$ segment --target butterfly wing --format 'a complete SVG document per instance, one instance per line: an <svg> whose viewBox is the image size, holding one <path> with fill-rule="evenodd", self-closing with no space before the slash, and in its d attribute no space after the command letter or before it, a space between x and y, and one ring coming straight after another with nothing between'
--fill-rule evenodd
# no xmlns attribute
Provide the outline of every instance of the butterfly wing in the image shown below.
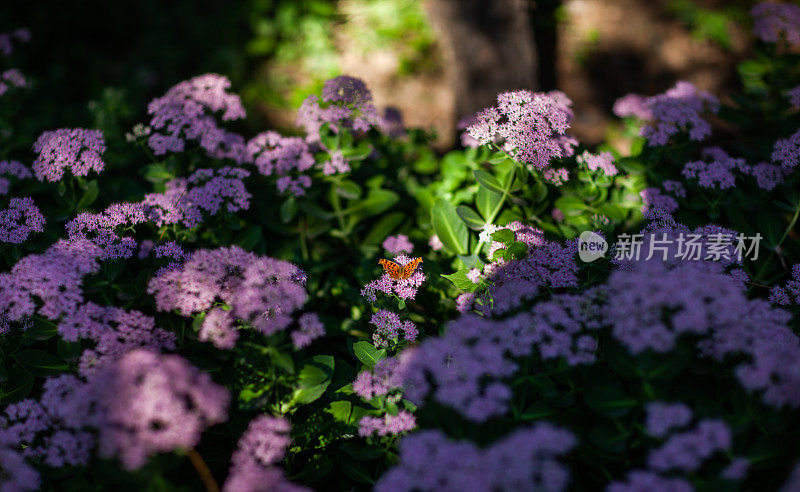
<svg viewBox="0 0 800 492"><path fill-rule="evenodd" d="M419 264L422 262L422 258L415 258L408 263L402 267L400 274L400 279L406 279L410 277L413 273Z"/></svg>
<svg viewBox="0 0 800 492"><path fill-rule="evenodd" d="M394 262L389 260L384 259L380 259L379 263L383 268L386 273L393 279L397 279L401 278L401 266Z"/></svg>

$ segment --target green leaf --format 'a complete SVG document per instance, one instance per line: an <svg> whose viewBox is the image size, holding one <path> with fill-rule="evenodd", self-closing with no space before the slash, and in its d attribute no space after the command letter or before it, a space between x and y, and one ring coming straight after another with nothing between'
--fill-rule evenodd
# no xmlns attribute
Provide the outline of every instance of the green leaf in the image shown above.
<svg viewBox="0 0 800 492"><path fill-rule="evenodd" d="M489 190L480 186L476 195L476 205L478 210L485 220L487 222L494 219L499 211L501 204L503 195Z"/></svg>
<svg viewBox="0 0 800 492"><path fill-rule="evenodd" d="M295 370L294 361L290 354L279 350L273 347L268 347L266 352L275 366L290 374L294 374Z"/></svg>
<svg viewBox="0 0 800 492"><path fill-rule="evenodd" d="M353 344L354 355L364 364L372 368L377 362L385 357L385 350L380 350L375 347L368 341L361 340Z"/></svg>
<svg viewBox="0 0 800 492"><path fill-rule="evenodd" d="M463 269L448 275L442 275L442 277L446 278L451 281L456 288L469 292L474 291L477 287L477 285L467 278L467 274L469 271L469 269Z"/></svg>
<svg viewBox="0 0 800 492"><path fill-rule="evenodd" d="M316 355L310 361L304 365L298 377L299 388L294 391L292 402L307 404L312 402L320 398L330 384L334 366L334 361L333 356L323 355Z"/></svg>
<svg viewBox="0 0 800 492"><path fill-rule="evenodd" d="M371 189L368 194L364 199L343 211L344 214L359 213L367 215L377 215L389 209L399 201L400 197L396 193L389 190L379 189Z"/></svg>
<svg viewBox="0 0 800 492"><path fill-rule="evenodd" d="M514 241L508 248L508 253L515 259L519 259L524 258L527 254L528 250L528 246L524 243L519 241Z"/></svg>
<svg viewBox="0 0 800 492"><path fill-rule="evenodd" d="M78 202L76 206L76 210L84 210L95 201L98 196L99 192L98 180L94 179L89 181L86 187L84 194Z"/></svg>
<svg viewBox="0 0 800 492"><path fill-rule="evenodd" d="M483 187L490 191L501 194L502 195L506 193L499 181L491 174L485 171L481 170L475 170L473 173L475 180Z"/></svg>
<svg viewBox="0 0 800 492"><path fill-rule="evenodd" d="M351 200L360 198L362 195L362 190L359 185L352 181L343 181L335 184L334 190L337 194L347 199Z"/></svg>
<svg viewBox="0 0 800 492"><path fill-rule="evenodd" d="M290 481L310 484L314 483L325 477L333 468L333 462L331 458L323 454L317 455L296 475L290 477Z"/></svg>
<svg viewBox="0 0 800 492"><path fill-rule="evenodd" d="M165 165L160 163L154 163L144 167L144 178L153 183L161 183L172 179L175 177L173 173L167 169Z"/></svg>
<svg viewBox="0 0 800 492"><path fill-rule="evenodd" d="M463 205L459 205L456 209L456 211L459 216L469 228L478 231L482 230L485 224L484 220L471 208L467 206Z"/></svg>
<svg viewBox="0 0 800 492"><path fill-rule="evenodd" d="M352 405L349 401L343 400L335 401L330 403L326 409L326 411L332 415L335 420L348 424L350 423L350 418L352 411Z"/></svg>
<svg viewBox="0 0 800 492"><path fill-rule="evenodd" d="M343 154L347 159L349 161L360 161L366 159L372 152L372 148L367 141L362 141L355 147L351 147L343 150Z"/></svg>
<svg viewBox="0 0 800 492"><path fill-rule="evenodd" d="M504 228L497 231L491 234L491 238L495 241L499 242L503 244L508 245L512 244L515 240L515 233L509 229Z"/></svg>
<svg viewBox="0 0 800 492"><path fill-rule="evenodd" d="M555 207L562 211L567 216L574 216L579 215L588 208L588 205L584 203L581 199L575 196L561 196L555 203Z"/></svg>
<svg viewBox="0 0 800 492"><path fill-rule="evenodd" d="M587 393L585 397L586 404L599 412L611 417L618 417L626 414L634 407L638 404L637 400L626 393L620 388L616 386L606 385L591 388Z"/></svg>
<svg viewBox="0 0 800 492"><path fill-rule="evenodd" d="M386 237L390 235L393 230L403 221L406 216L400 212L394 212L383 216L377 221L366 235L362 241L362 244L380 244Z"/></svg>
<svg viewBox="0 0 800 492"><path fill-rule="evenodd" d="M298 208L297 203L295 196L291 196L284 200L280 207L280 216L281 220L284 224L288 223L296 216Z"/></svg>
<svg viewBox="0 0 800 492"><path fill-rule="evenodd" d="M358 461L347 459L339 460L339 467L344 474L354 481L367 484L372 484L376 481L372 477L366 465Z"/></svg>
<svg viewBox="0 0 800 492"><path fill-rule="evenodd" d="M435 232L444 245L451 253L465 255L468 253L468 245L469 239L467 227L458 215L454 206L445 200L440 198L433 206L431 220Z"/></svg>
<svg viewBox="0 0 800 492"><path fill-rule="evenodd" d="M261 226L255 225L251 225L238 234L234 242L246 250L251 250L256 246L263 236L263 232Z"/></svg>
<svg viewBox="0 0 800 492"><path fill-rule="evenodd" d="M41 376L46 376L60 373L68 369L68 365L61 359L42 350L25 350L14 353L12 357L19 363L34 374Z"/></svg>
<svg viewBox="0 0 800 492"><path fill-rule="evenodd" d="M34 376L29 372L19 367L13 368L9 371L8 379L0 388L0 403L11 403L21 400L27 396L33 387L34 381Z"/></svg>

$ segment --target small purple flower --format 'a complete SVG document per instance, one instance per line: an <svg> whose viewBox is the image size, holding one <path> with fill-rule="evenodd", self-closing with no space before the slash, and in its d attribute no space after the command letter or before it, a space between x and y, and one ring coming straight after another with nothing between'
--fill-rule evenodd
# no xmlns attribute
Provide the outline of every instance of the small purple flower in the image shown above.
<svg viewBox="0 0 800 492"><path fill-rule="evenodd" d="M734 481L740 481L746 478L750 467L750 462L747 458L743 458L734 458L731 462L721 473L721 477L727 480Z"/></svg>
<svg viewBox="0 0 800 492"><path fill-rule="evenodd" d="M697 178L699 186L706 188L724 190L734 187L735 183L735 177L734 172L750 173L750 167L746 165L745 160L741 158L737 159L730 157L725 151L718 147L710 147L703 150L703 154L704 160L689 162L685 164L682 174L687 178Z"/></svg>
<svg viewBox="0 0 800 492"><path fill-rule="evenodd" d="M649 471L637 470L629 473L625 482L618 481L610 483L605 492L649 492L653 491L664 492L692 492L694 489L689 481L679 478L664 477Z"/></svg>
<svg viewBox="0 0 800 492"><path fill-rule="evenodd" d="M43 232L44 229L45 219L34 202L32 198L28 197L22 198L10 198L8 209L0 210L0 243L4 242L9 243L20 244L27 240L28 236L34 232Z"/></svg>
<svg viewBox="0 0 800 492"><path fill-rule="evenodd" d="M783 40L792 45L800 44L800 6L789 3L779 3L761 2L751 9L751 14L754 20L753 33L764 42L773 43L777 43Z"/></svg>
<svg viewBox="0 0 800 492"><path fill-rule="evenodd" d="M390 236L385 239L382 246L388 253L393 255L404 254L411 254L414 247L407 236L402 234L399 234L395 236Z"/></svg>
<svg viewBox="0 0 800 492"><path fill-rule="evenodd" d="M310 178L306 173L316 164L309 145L300 137L284 137L275 132L267 131L256 136L247 143L248 160L254 163L259 172L266 176L279 176L279 191L284 192L288 189L294 196L303 196L311 184Z"/></svg>
<svg viewBox="0 0 800 492"><path fill-rule="evenodd" d="M580 164L585 164L590 171L601 170L605 176L613 176L619 173L613 163L614 159L612 154L609 152L603 152L599 154L592 154L586 151L575 159Z"/></svg>
<svg viewBox="0 0 800 492"><path fill-rule="evenodd" d="M376 331L373 335L373 341L377 347L387 347L389 343L399 338L402 332L405 339L409 341L415 340L418 332L414 323L410 321L401 321L398 315L384 309L379 309L371 318L370 323L376 326Z"/></svg>
<svg viewBox="0 0 800 492"><path fill-rule="evenodd" d="M785 169L792 169L800 163L800 130L799 130L788 138L776 141L771 158L773 162L780 163Z"/></svg>
<svg viewBox="0 0 800 492"><path fill-rule="evenodd" d="M662 447L651 452L648 458L648 464L652 469L664 472L679 470L687 472L694 472L702 466L703 462L712 456L715 452L728 450L731 445L731 432L724 422L717 420L705 420L698 423L694 429L683 433L672 435Z"/></svg>
<svg viewBox="0 0 800 492"><path fill-rule="evenodd" d="M339 76L325 82L322 93L322 101L315 95L309 96L299 108L296 123L304 129L307 135L305 140L312 144L320 143L320 130L324 124L328 124L333 131L337 132L341 129L351 129L358 132L368 131L372 127L379 127L382 121L380 116L372 101L372 95L363 82L359 79L347 76Z"/></svg>
<svg viewBox="0 0 800 492"><path fill-rule="evenodd" d="M791 89L787 93L787 95L791 104L796 108L800 109L800 85Z"/></svg>
<svg viewBox="0 0 800 492"><path fill-rule="evenodd" d="M365 416L359 422L359 436L366 437L376 434L379 436L392 435L398 435L404 432L410 431L416 428L416 420L414 415L404 410L400 410L397 415L386 414L382 417L375 417Z"/></svg>
<svg viewBox="0 0 800 492"><path fill-rule="evenodd" d="M102 133L98 130L90 130L78 128L72 129L61 129L42 133L34 144L33 149L38 155L32 167L38 181L48 181L55 182L60 180L67 169L75 176L87 176L91 170L99 173L106 167L101 157L106 148Z"/></svg>
<svg viewBox="0 0 800 492"><path fill-rule="evenodd" d="M646 428L649 434L658 437L664 437L668 432L674 428L679 428L689 424L692 418L692 411L686 405L679 403L672 404L660 402L652 402L647 405L647 411Z"/></svg>
<svg viewBox="0 0 800 492"><path fill-rule="evenodd" d="M370 400L375 397L384 395L400 387L401 381L397 371L399 364L399 360L395 358L386 358L377 362L371 371L362 371L358 375L353 383L353 389L355 393L365 400Z"/></svg>
<svg viewBox="0 0 800 492"><path fill-rule="evenodd" d="M295 348L299 350L310 345L315 340L325 335L325 329L324 325L319 319L318 315L314 313L305 313L298 320L298 330L291 332L290 337Z"/></svg>
<svg viewBox="0 0 800 492"><path fill-rule="evenodd" d="M440 239L437 235L434 235L429 239L428 244L433 251L438 251L443 250L444 246Z"/></svg>

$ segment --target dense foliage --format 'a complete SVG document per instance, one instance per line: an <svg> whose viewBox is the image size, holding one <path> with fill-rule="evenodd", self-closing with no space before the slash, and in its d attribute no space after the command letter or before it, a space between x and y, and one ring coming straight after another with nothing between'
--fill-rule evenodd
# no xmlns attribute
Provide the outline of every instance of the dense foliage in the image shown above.
<svg viewBox="0 0 800 492"><path fill-rule="evenodd" d="M752 490L800 488L797 418L800 405L800 186L800 6L762 3L753 10L756 54L740 66L743 92L718 98L682 81L660 95L627 95L614 106L632 146L624 153L610 145L589 150L569 134L572 102L562 93L507 92L465 124L461 149L437 156L425 131L405 128L397 111L377 108L364 82L344 75L330 80L298 108L296 136L269 131L247 136L239 125L247 111L225 76L207 73L174 85L147 106L148 119L125 132L80 128L42 128L31 138L34 116L18 110L36 92L14 61L24 56L29 30L0 34L0 407L0 490L292 490L316 489L439 490ZM586 230L613 245L604 257L591 262L580 259ZM113 129L112 97L97 111ZM622 239L638 239L638 256Z"/></svg>

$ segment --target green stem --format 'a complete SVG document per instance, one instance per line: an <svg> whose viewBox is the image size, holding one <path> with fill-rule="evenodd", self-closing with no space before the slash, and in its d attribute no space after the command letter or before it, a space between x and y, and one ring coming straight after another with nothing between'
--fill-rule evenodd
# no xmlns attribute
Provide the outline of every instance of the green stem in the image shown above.
<svg viewBox="0 0 800 492"><path fill-rule="evenodd" d="M788 236L789 233L794 227L800 217L800 199L797 204L792 218L788 226L778 242L772 250L766 260L759 269L755 277L756 280L761 280L761 276L764 270L769 263L772 258L777 250L785 240Z"/></svg>

